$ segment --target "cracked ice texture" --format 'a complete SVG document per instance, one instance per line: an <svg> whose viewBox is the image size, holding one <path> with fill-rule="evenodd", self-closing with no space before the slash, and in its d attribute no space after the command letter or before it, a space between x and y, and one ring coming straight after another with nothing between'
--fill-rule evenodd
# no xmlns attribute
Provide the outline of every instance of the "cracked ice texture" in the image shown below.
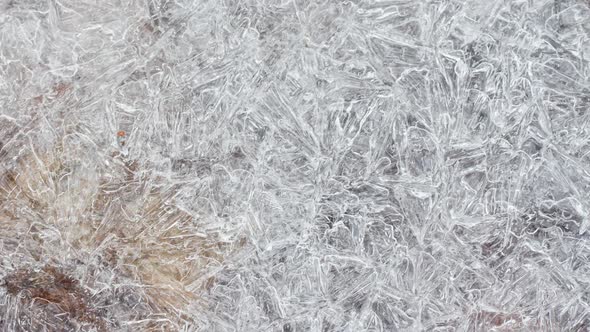
<svg viewBox="0 0 590 332"><path fill-rule="evenodd" d="M589 105L590 3L584 0L392 1L236 0L137 0L0 0L0 331L589 331L590 160Z"/></svg>

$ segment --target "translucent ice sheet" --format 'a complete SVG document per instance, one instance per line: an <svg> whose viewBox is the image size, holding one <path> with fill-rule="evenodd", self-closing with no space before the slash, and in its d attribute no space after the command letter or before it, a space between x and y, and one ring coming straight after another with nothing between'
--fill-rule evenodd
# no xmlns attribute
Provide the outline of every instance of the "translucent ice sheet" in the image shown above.
<svg viewBox="0 0 590 332"><path fill-rule="evenodd" d="M349 0L0 0L0 331L339 331L586 331L590 329L590 130L588 109L590 105L590 2L583 0Z"/></svg>

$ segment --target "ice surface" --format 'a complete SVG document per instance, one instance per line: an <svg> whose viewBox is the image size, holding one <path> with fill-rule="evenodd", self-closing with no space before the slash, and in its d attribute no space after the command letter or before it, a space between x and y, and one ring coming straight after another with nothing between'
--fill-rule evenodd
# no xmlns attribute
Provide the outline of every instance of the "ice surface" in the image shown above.
<svg viewBox="0 0 590 332"><path fill-rule="evenodd" d="M590 67L590 2L583 0L343 0L0 0L0 331L24 331L578 331L590 331Z"/></svg>

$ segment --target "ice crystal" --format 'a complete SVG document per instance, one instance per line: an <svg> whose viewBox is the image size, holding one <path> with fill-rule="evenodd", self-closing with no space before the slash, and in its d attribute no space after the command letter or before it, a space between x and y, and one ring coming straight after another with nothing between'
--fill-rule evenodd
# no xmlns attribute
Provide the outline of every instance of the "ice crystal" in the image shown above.
<svg viewBox="0 0 590 332"><path fill-rule="evenodd" d="M590 329L590 131L588 109L590 105L590 3L586 0L217 0L0 0L0 331L482 331L586 331Z"/></svg>

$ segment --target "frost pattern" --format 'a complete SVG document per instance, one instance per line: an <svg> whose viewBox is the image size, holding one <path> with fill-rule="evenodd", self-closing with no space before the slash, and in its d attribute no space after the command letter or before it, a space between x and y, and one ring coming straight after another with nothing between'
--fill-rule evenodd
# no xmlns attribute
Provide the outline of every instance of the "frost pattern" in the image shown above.
<svg viewBox="0 0 590 332"><path fill-rule="evenodd" d="M0 0L0 331L590 331L590 167L590 80L590 3L585 0L346 0L100 0Z"/></svg>

